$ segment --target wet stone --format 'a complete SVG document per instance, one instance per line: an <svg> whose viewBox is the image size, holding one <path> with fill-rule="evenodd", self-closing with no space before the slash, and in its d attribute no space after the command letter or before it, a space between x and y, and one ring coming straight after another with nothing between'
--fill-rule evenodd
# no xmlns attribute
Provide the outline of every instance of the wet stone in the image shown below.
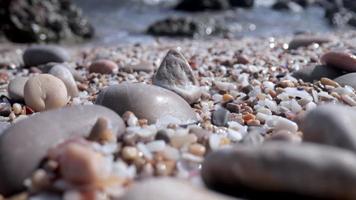
<svg viewBox="0 0 356 200"><path fill-rule="evenodd" d="M23 55L24 64L28 67L42 65L42 64L46 64L51 62L55 62L60 63L68 61L70 57L67 51L61 47L55 46L35 45L37 46L33 46L26 49Z"/></svg>
<svg viewBox="0 0 356 200"><path fill-rule="evenodd" d="M257 147L243 145L237 146L232 149L227 149L214 152L207 156L202 167L202 176L203 180L207 186L218 191L239 197L243 196L249 199L258 199L262 198L279 199L352 199L356 198L356 191L352 189L356 183L356 157L354 153L337 148L322 145L307 143L296 144L281 142L269 142Z"/></svg>
<svg viewBox="0 0 356 200"><path fill-rule="evenodd" d="M100 92L96 100L96 104L102 105L111 109L118 113L119 115L123 115L127 111L133 112L138 118L147 119L149 123L161 123L165 124L174 123L183 125L186 124L191 124L197 122L196 115L187 102L175 93L160 87L138 83L122 83L122 84L110 86Z"/></svg>
<svg viewBox="0 0 356 200"><path fill-rule="evenodd" d="M108 121L112 131L116 137L120 136L125 130L125 125L122 119L114 112L104 107L96 105L90 105L86 106L75 106L48 111L36 114L17 122L7 129L0 137L0 167L0 193L6 195L13 194L22 190L24 179L29 177L33 171L37 168L40 162L46 154L48 149L54 146L64 140L74 136L88 136L92 128L99 117L105 117ZM22 147L15 149L13 147Z"/></svg>
<svg viewBox="0 0 356 200"><path fill-rule="evenodd" d="M170 50L165 57L162 62L159 68L153 78L153 84L167 89L172 91L178 94L190 104L191 104L200 99L201 93L198 83L188 62L181 53L175 50Z"/></svg>

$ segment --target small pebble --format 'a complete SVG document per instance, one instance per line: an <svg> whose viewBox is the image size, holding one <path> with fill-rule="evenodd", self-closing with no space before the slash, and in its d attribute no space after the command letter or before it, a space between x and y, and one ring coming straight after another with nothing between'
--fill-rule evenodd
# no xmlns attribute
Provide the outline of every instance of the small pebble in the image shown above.
<svg viewBox="0 0 356 200"><path fill-rule="evenodd" d="M322 55L321 60L322 63L337 68L351 72L356 72L356 56L350 53L334 51L330 51Z"/></svg>
<svg viewBox="0 0 356 200"><path fill-rule="evenodd" d="M212 123L217 126L226 126L227 124L228 119L229 111L223 108L220 108L216 110L212 113Z"/></svg>
<svg viewBox="0 0 356 200"><path fill-rule="evenodd" d="M92 73L109 74L117 73L119 68L117 64L114 62L110 60L106 60L102 59L103 60L98 60L93 62L89 67L89 72Z"/></svg>
<svg viewBox="0 0 356 200"><path fill-rule="evenodd" d="M196 143L189 146L189 152L195 155L199 156L203 156L205 154L206 150L205 146L201 145L201 144Z"/></svg>
<svg viewBox="0 0 356 200"><path fill-rule="evenodd" d="M126 160L135 160L139 155L139 153L136 147L133 147L127 146L123 148L122 151L122 157Z"/></svg>

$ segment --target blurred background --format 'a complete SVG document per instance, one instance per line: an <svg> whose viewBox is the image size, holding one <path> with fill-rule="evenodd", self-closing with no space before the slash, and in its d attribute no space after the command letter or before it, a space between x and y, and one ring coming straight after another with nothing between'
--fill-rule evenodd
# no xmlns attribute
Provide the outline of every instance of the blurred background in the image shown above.
<svg viewBox="0 0 356 200"><path fill-rule="evenodd" d="M85 43L107 45L121 43L149 42L155 40L156 36L162 36L166 38L199 38L208 39L212 37L230 37L235 38L256 36L261 37L282 36L308 32L317 33L323 33L334 31L352 30L356 25L356 0L350 0L0 0L0 37L2 42L29 43Z"/></svg>

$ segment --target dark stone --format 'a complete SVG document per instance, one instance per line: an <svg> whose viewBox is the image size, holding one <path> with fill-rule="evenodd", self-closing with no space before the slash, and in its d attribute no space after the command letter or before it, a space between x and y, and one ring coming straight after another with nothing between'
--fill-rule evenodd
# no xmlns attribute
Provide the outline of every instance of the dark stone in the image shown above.
<svg viewBox="0 0 356 200"><path fill-rule="evenodd" d="M80 9L72 4L70 0L4 0L0 2L1 11L0 9L0 29L2 29L5 35L10 41L22 43L54 42L58 42L64 40L74 40L91 38L94 33L93 28L87 20L83 17Z"/></svg>
<svg viewBox="0 0 356 200"><path fill-rule="evenodd" d="M155 140L162 140L169 144L170 142L170 137L168 135L167 131L166 131L162 129L163 130L160 130L157 132L155 136Z"/></svg>
<svg viewBox="0 0 356 200"><path fill-rule="evenodd" d="M244 197L248 199L356 199L356 192L353 187L356 183L356 157L354 153L349 151L324 145L305 143L300 144L280 142L269 142L259 146L255 146L239 145L232 149L221 150L213 152L206 157L202 167L202 179L208 187L217 191L238 197Z"/></svg>
<svg viewBox="0 0 356 200"><path fill-rule="evenodd" d="M297 71L294 72L293 71L292 76L298 79L301 79L306 82L312 82L316 80L317 81L324 77L331 79L333 79L344 74L341 70L335 69L335 68L323 65L317 65L313 66L306 66Z"/></svg>
<svg viewBox="0 0 356 200"><path fill-rule="evenodd" d="M65 49L62 48L57 46L41 45L36 45L31 47L30 47L25 50L23 55L24 65L27 67L36 66L46 64L51 62L60 63L68 61L70 57L68 53Z"/></svg>
<svg viewBox="0 0 356 200"><path fill-rule="evenodd" d="M182 125L196 123L197 121L196 114L185 100L172 91L156 86L139 83L122 83L122 84L110 86L100 92L95 103L107 107L122 115L127 111L132 111L139 119L147 119L149 123L157 123L155 122L163 123L167 122L170 123L174 123Z"/></svg>
<svg viewBox="0 0 356 200"><path fill-rule="evenodd" d="M33 115L14 124L3 132L0 138L0 193L6 196L11 195L22 190L24 186L23 181L30 176L32 172L36 169L46 154L49 148L64 140L74 136L88 136L92 128L99 117L103 117L107 119L111 125L112 131L116 136L122 135L125 130L125 125L122 119L114 112L104 107L96 105L91 105L87 106L75 106L58 109L40 113Z"/></svg>
<svg viewBox="0 0 356 200"><path fill-rule="evenodd" d="M182 37L199 37L213 35L222 35L228 32L226 28L218 21L214 19L202 20L194 19L190 17L169 17L169 18L156 22L150 25L147 30L147 33L151 35L158 36Z"/></svg>
<svg viewBox="0 0 356 200"><path fill-rule="evenodd" d="M230 0L183 0L174 8L177 10L193 12L196 12L208 10L225 10L231 8L229 1Z"/></svg>
<svg viewBox="0 0 356 200"><path fill-rule="evenodd" d="M330 42L331 41L327 38L320 37L308 36L301 36L294 38L289 44L289 49L296 49L300 47L306 47L312 44L321 44Z"/></svg>
<svg viewBox="0 0 356 200"><path fill-rule="evenodd" d="M279 0L272 5L272 9L280 11L289 11L298 12L302 10L302 7L298 4L292 1L286 0Z"/></svg>
<svg viewBox="0 0 356 200"><path fill-rule="evenodd" d="M216 110L212 113L212 123L217 126L225 126L227 125L228 117L228 116L230 112L227 110L223 108L220 108Z"/></svg>

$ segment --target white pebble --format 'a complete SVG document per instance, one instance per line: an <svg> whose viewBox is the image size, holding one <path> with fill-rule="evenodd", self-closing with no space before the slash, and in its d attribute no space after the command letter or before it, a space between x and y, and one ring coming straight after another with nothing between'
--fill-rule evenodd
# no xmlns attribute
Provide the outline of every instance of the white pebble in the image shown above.
<svg viewBox="0 0 356 200"><path fill-rule="evenodd" d="M165 149L166 145L165 141L161 140L155 140L157 141L153 141L146 144L147 149L151 152L157 152L161 151Z"/></svg>

